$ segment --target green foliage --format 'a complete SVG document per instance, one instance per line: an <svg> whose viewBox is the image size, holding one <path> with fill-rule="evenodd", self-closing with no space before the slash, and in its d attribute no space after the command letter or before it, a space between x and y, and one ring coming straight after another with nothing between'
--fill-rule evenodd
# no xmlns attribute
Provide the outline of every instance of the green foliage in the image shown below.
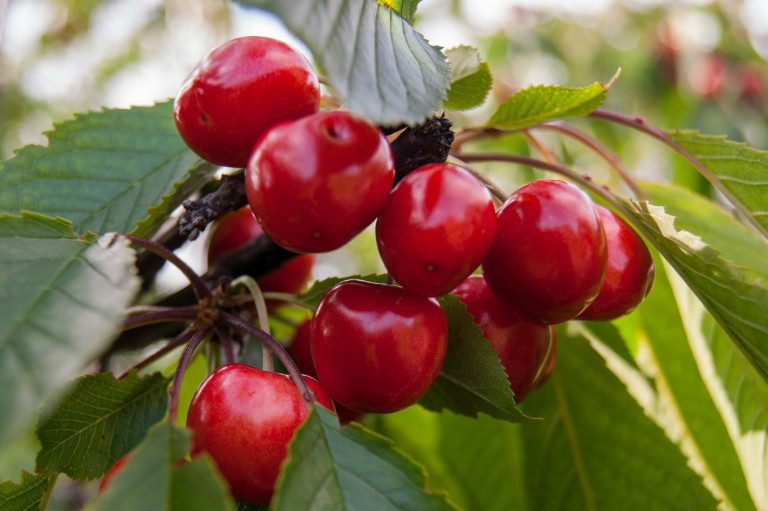
<svg viewBox="0 0 768 511"><path fill-rule="evenodd" d="M430 494L425 488L425 473L407 458L393 449L389 441L356 424L339 429L337 417L320 406L315 406L314 410L298 430L290 448L289 461L283 469L278 486L278 494L271 507L276 510L298 511L308 509L361 509L394 510L402 509L441 510L456 509L441 495Z"/></svg>
<svg viewBox="0 0 768 511"><path fill-rule="evenodd" d="M312 286L298 298L298 302L311 309L316 309L326 292L337 284L346 280L355 279L379 283L386 283L387 275L382 275L370 274L372 275L360 276L338 277L332 277L314 282Z"/></svg>
<svg viewBox="0 0 768 511"><path fill-rule="evenodd" d="M766 381L768 381L768 304L768 287L761 272L741 266L723 258L719 252L695 234L675 228L675 219L658 206L627 200L624 204L643 232L682 277L705 306L744 353ZM737 229L738 221L727 215L719 215L719 230ZM702 207L701 203L690 201L689 206L693 208Z"/></svg>
<svg viewBox="0 0 768 511"><path fill-rule="evenodd" d="M139 509L149 511L187 511L234 510L234 504L221 477L207 458L197 457L189 463L179 462L189 450L191 432L163 421L152 428L145 439L136 449L122 469L114 476L108 489L88 507L88 511L126 511Z"/></svg>
<svg viewBox="0 0 768 511"><path fill-rule="evenodd" d="M768 236L768 202L767 198L768 186L765 176L768 171L768 152L752 148L743 143L728 141L725 136L703 135L695 131L678 131L668 133L674 140L705 165L712 174L705 176L730 199L733 204L755 225L762 229L763 235Z"/></svg>
<svg viewBox="0 0 768 511"><path fill-rule="evenodd" d="M94 237L78 238L68 222L26 212L23 216L0 215L0 302L4 304L0 312L0 409L14 412L0 414L0 443L5 444L27 426L37 411L40 403L58 391L64 383L74 377L107 347L117 330L122 312L134 297L138 288L133 252L122 239L110 245L106 241L94 244Z"/></svg>
<svg viewBox="0 0 768 511"><path fill-rule="evenodd" d="M570 88L559 86L541 85L532 86L518 92L504 102L491 117L487 125L493 127L509 129L519 129L557 118L576 117L587 115L601 104L605 98L607 93L606 87L597 82L589 86L581 88Z"/></svg>
<svg viewBox="0 0 768 511"><path fill-rule="evenodd" d="M167 408L169 379L158 373L141 379L133 372L123 379L118 381L109 372L81 377L59 402L53 411L40 422L36 432L42 446L37 456L36 467L37 473L62 472L75 479L91 479L102 475L121 457L133 448L144 436L149 428L163 418Z"/></svg>
<svg viewBox="0 0 768 511"><path fill-rule="evenodd" d="M668 509L717 510L717 503L688 465L686 459L658 426L647 416L585 338L560 329L558 349L559 363L548 384L527 398L526 410L544 418L542 422L526 426L523 430L527 481L530 509L588 510L645 509L664 510Z"/></svg>
<svg viewBox="0 0 768 511"><path fill-rule="evenodd" d="M482 62L477 49L466 46L460 46L446 51L451 72L451 82L447 97L443 104L444 108L460 110L466 110L480 106L485 100L490 90L492 79L487 62Z"/></svg>
<svg viewBox="0 0 768 511"><path fill-rule="evenodd" d="M189 170L199 158L186 147L176 130L170 101L151 107L137 107L127 110L108 110L80 115L73 120L58 124L48 135L48 147L28 146L18 151L16 156L0 164L0 213L19 213L23 211L33 211L53 217L61 217L71 221L75 232L103 234L110 231L150 236L174 207L192 191L200 186L210 169L189 175Z"/></svg>
<svg viewBox="0 0 768 511"><path fill-rule="evenodd" d="M21 475L21 480L19 484L15 484L10 481L0 483L0 509L7 511L25 511L34 509L38 509L44 497L48 483L48 476L44 475L34 475L23 471Z"/></svg>
<svg viewBox="0 0 768 511"><path fill-rule="evenodd" d="M402 17L409 23L413 24L416 9L420 0L378 0L380 4L387 5Z"/></svg>
<svg viewBox="0 0 768 511"><path fill-rule="evenodd" d="M319 67L323 70L334 92L349 110L378 124L389 125L421 122L439 108L445 98L450 79L450 70L439 48L432 46L400 16L375 0L344 0L337 2L326 0L297 0L290 2L279 0L235 0L242 5L264 8L278 15L292 32L304 41L312 51Z"/></svg>
<svg viewBox="0 0 768 511"><path fill-rule="evenodd" d="M496 352L466 311L466 307L456 295L444 295L439 301L446 313L449 334L448 347L444 364L438 378L427 393L418 403L426 408L435 411L446 409L475 418L480 411L496 418L515 422L523 422L532 420L516 407L506 374Z"/></svg>

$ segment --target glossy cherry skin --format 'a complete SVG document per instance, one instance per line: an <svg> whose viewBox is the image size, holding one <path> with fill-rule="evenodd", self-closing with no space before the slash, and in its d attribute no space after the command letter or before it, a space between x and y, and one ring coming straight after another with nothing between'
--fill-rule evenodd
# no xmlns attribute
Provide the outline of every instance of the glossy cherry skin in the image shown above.
<svg viewBox="0 0 768 511"><path fill-rule="evenodd" d="M491 341L493 348L499 352L499 359L504 367L517 403L521 402L535 387L544 369L553 340L551 326L525 320L514 307L497 299L481 275L471 275L452 291L458 295L487 339Z"/></svg>
<svg viewBox="0 0 768 511"><path fill-rule="evenodd" d="M279 122L296 119L315 112L319 109L320 92L317 74L304 56L283 42L266 37L248 36L231 40L212 50L185 79L174 101L174 117L178 131L188 146L201 157L218 165L234 167L244 167L257 140L270 127Z"/></svg>
<svg viewBox="0 0 768 511"><path fill-rule="evenodd" d="M345 111L324 111L295 121L279 124L270 129L256 146L248 164L245 177L247 197L252 210L264 230L276 243L289 250L301 253L331 251L344 245L373 221L378 215L390 193L394 178L394 159L388 142L378 127Z"/></svg>
<svg viewBox="0 0 768 511"><path fill-rule="evenodd" d="M100 495L110 486L111 482L114 477L123 467L126 464L133 452L132 451L120 457L107 472L104 476L99 485L97 493Z"/></svg>
<svg viewBox="0 0 768 511"><path fill-rule="evenodd" d="M379 253L390 275L405 288L426 296L438 296L449 292L480 265L493 241L496 230L496 215L492 197L484 185L464 169L448 164L430 164L411 172L393 190L377 221L376 236Z"/></svg>
<svg viewBox="0 0 768 511"><path fill-rule="evenodd" d="M512 304L531 320L547 324L559 323L577 317L597 296L605 276L607 257L606 240L601 224L589 196L576 186L560 180L537 180L522 186L509 197L498 211L497 231L494 242L483 263L483 274L493 293L499 298Z"/></svg>
<svg viewBox="0 0 768 511"><path fill-rule="evenodd" d="M282 464L287 456L287 446L297 428L306 418L309 412L298 389L287 375L265 371L242 364L228 364L217 369L206 378L194 394L188 413L187 426L193 433L192 457L204 451L210 454L229 485L234 498L268 506ZM331 399L315 379L305 377L307 383L323 406L333 410Z"/></svg>
<svg viewBox="0 0 768 511"><path fill-rule="evenodd" d="M250 208L246 206L238 210L228 213L217 221L209 239L207 257L209 266L224 255L236 249L261 235L263 231L254 217ZM295 294L302 291L311 277L316 257L314 254L304 254L288 261L277 269L269 273L258 280L259 286L263 292L275 292ZM280 302L268 302L268 305L276 305Z"/></svg>
<svg viewBox="0 0 768 511"><path fill-rule="evenodd" d="M550 329L552 337L552 345L549 354L542 371L535 385L535 389L537 389L544 385L549 379L556 365L557 359L557 331L555 325L550 325Z"/></svg>
<svg viewBox="0 0 768 511"><path fill-rule="evenodd" d="M603 226L606 237L608 255L606 276L598 295L591 305L580 314L577 319L602 321L615 319L631 312L641 303L651 289L655 274L655 268L651 254L641 237L622 219L610 210L600 205L595 205Z"/></svg>
<svg viewBox="0 0 768 511"><path fill-rule="evenodd" d="M445 314L436 300L415 294L401 287L348 279L331 288L322 299L313 318L311 329L311 351L319 379L323 386L336 401L349 408L363 412L388 413L404 409L419 400L427 391L437 377L444 361L447 345L447 324Z"/></svg>
<svg viewBox="0 0 768 511"><path fill-rule="evenodd" d="M286 349L294 360L298 368L302 373L312 377L317 378L317 373L312 359L310 342L311 324L311 320L306 320L297 327ZM348 408L335 401L333 401L340 424L347 424L352 421L356 421L362 418L365 414Z"/></svg>

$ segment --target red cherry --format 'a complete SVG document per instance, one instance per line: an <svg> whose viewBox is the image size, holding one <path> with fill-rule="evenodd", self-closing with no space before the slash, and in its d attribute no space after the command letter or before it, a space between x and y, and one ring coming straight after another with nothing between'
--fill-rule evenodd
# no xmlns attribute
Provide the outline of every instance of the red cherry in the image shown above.
<svg viewBox="0 0 768 511"><path fill-rule="evenodd" d="M447 324L444 312L436 300L417 295L401 287L348 279L331 288L322 299L313 318L311 329L311 350L318 376L324 387L334 399L346 407L363 412L388 413L403 409L419 400L427 391L439 374L447 349Z"/></svg>
<svg viewBox="0 0 768 511"><path fill-rule="evenodd" d="M496 228L496 215L492 197L483 184L465 170L449 164L431 164L422 167L407 175L393 190L377 221L376 233L378 249L385 266L394 279L405 288L426 296L438 296L449 292L480 265L492 243Z"/></svg>
<svg viewBox="0 0 768 511"><path fill-rule="evenodd" d="M607 257L606 242L602 227L590 197L576 186L560 180L537 180L522 186L511 195L498 212L497 233L492 246L483 264L483 273L489 286L497 297L514 305L531 320L547 324L559 323L575 317L585 309L597 296L605 275Z"/></svg>
<svg viewBox="0 0 768 511"><path fill-rule="evenodd" d="M268 131L255 147L246 170L246 191L250 206L267 235L284 248L297 252L325 252L341 247L371 223L379 213L391 190L394 178L394 161L390 146L378 127L347 112L341 111L324 111L295 121L278 124Z"/></svg>
<svg viewBox="0 0 768 511"><path fill-rule="evenodd" d="M114 477L123 467L129 459L133 452L131 451L119 458L107 472L104 476L98 488L97 494L100 495L110 486L111 482Z"/></svg>
<svg viewBox="0 0 768 511"><path fill-rule="evenodd" d="M250 36L233 39L212 50L185 79L174 102L174 116L178 131L188 146L201 157L218 165L234 167L244 167L256 141L270 127L278 122L296 119L315 112L319 109L320 93L317 75L306 58L283 42L265 37Z"/></svg>
<svg viewBox="0 0 768 511"><path fill-rule="evenodd" d="M520 403L535 387L543 371L553 339L551 327L524 319L512 306L501 301L495 297L482 276L473 274L457 286L453 292L458 295L487 339L491 341L493 348L499 352L499 358L506 371L516 402Z"/></svg>
<svg viewBox="0 0 768 511"><path fill-rule="evenodd" d="M204 451L209 453L228 482L234 497L261 505L268 505L282 464L287 456L287 446L295 431L308 415L308 410L297 387L286 374L268 372L242 364L228 364L217 369L204 380L193 397L187 419L187 427L193 431L192 456ZM327 408L333 409L331 399L315 379L306 377L306 381L320 403Z"/></svg>
<svg viewBox="0 0 768 511"><path fill-rule="evenodd" d="M317 378L317 374L312 357L310 343L311 320L306 320L297 327L291 340L286 349L294 360L299 370L304 374ZM335 401L333 401L340 424L344 424L361 419L365 414L348 408Z"/></svg>
<svg viewBox="0 0 768 511"><path fill-rule="evenodd" d="M254 217L249 207L247 206L227 214L217 221L209 239L207 259L209 266L224 255L236 249L261 235L263 231ZM295 294L301 292L311 277L312 270L316 258L315 254L305 254L290 260L277 269L257 280L262 292L277 292ZM274 306L280 302L267 303Z"/></svg>
<svg viewBox="0 0 768 511"><path fill-rule="evenodd" d="M654 281L655 271L652 255L640 236L622 219L610 210L600 205L595 205L603 226L607 242L608 256L605 279L597 297L577 318L584 320L612 320L627 314L636 308L647 295Z"/></svg>

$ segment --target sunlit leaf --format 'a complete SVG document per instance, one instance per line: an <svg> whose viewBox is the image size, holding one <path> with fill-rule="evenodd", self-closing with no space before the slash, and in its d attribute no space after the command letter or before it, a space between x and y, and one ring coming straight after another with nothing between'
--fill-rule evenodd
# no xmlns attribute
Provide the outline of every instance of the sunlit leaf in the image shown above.
<svg viewBox="0 0 768 511"><path fill-rule="evenodd" d="M463 110L479 107L485 100L490 90L492 80L488 64L482 61L476 49L468 46L460 46L446 51L450 67L452 79L447 97L443 104L444 108L450 109Z"/></svg>
<svg viewBox="0 0 768 511"><path fill-rule="evenodd" d="M597 82L586 87L580 88L571 88L549 85L535 85L518 92L504 102L492 116L486 125L494 127L509 129L518 129L534 125L549 120L570 117L577 117L586 115L599 106L606 97L607 91L606 87Z"/></svg>

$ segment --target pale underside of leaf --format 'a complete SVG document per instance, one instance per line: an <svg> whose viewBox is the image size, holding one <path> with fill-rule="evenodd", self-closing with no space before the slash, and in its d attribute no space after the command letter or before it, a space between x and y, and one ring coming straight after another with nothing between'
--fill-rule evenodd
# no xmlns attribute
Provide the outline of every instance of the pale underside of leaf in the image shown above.
<svg viewBox="0 0 768 511"><path fill-rule="evenodd" d="M125 241L119 240L111 245L76 238L69 223L34 214L0 216L0 280L6 284L0 288L0 302L6 304L0 314L0 410L14 410L13 414L0 414L0 438L4 443L32 418L41 402L57 391L103 351L118 329L122 312L138 290L138 280L135 274L134 254Z"/></svg>
<svg viewBox="0 0 768 511"><path fill-rule="evenodd" d="M278 0L235 0L241 4L265 8L277 14L292 32L302 39L312 51L317 62L345 108L377 124L384 125L412 124L421 122L442 105L450 79L450 72L444 56L438 47L431 46L412 26L393 10L373 0L296 0L289 2Z"/></svg>

